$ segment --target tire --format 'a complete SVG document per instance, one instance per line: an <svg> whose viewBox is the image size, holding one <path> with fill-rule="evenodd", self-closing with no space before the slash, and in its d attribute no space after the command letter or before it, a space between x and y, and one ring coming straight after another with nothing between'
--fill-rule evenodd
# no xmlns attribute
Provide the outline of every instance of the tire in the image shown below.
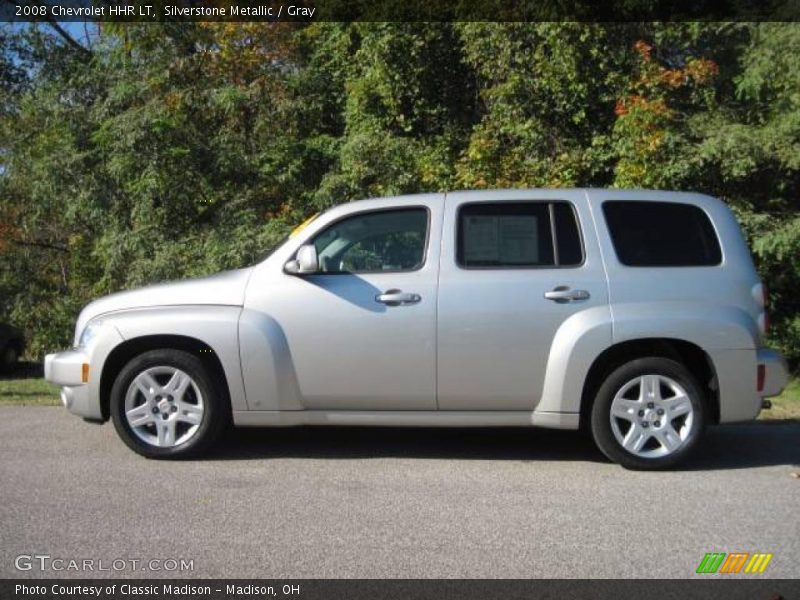
<svg viewBox="0 0 800 600"><path fill-rule="evenodd" d="M210 448L230 422L230 401L224 386L215 383L198 357L182 350L162 349L146 352L132 359L120 372L113 385L110 400L110 414L117 432L126 445L139 454L148 458L159 459L189 458L199 456Z"/></svg>
<svg viewBox="0 0 800 600"><path fill-rule="evenodd" d="M0 370L9 373L13 372L16 369L19 357L19 354L14 342L12 342L5 346L0 353Z"/></svg>
<svg viewBox="0 0 800 600"><path fill-rule="evenodd" d="M652 470L672 467L687 459L695 450L705 429L708 411L700 386L685 366L673 360L657 357L649 357L630 361L611 372L598 390L591 413L591 432L596 445L611 460L629 469Z"/></svg>

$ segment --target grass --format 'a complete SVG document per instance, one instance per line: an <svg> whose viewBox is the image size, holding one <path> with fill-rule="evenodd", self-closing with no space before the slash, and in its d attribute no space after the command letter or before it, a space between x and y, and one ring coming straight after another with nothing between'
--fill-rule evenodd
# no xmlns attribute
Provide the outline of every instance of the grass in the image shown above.
<svg viewBox="0 0 800 600"><path fill-rule="evenodd" d="M28 378L24 379L0 379L0 406L56 406L61 404L57 387L48 383L43 378Z"/></svg>
<svg viewBox="0 0 800 600"><path fill-rule="evenodd" d="M762 411L759 419L772 421L779 420L796 420L800 421L800 378L792 378L780 396L771 398L772 406L771 410Z"/></svg>
<svg viewBox="0 0 800 600"><path fill-rule="evenodd" d="M41 377L27 377L29 378L11 379L0 379L0 406L57 406L61 404L58 392L58 388L46 382ZM800 378L792 378L786 388L780 396L771 399L773 405L771 410L762 411L759 419L771 421L782 420L800 420Z"/></svg>

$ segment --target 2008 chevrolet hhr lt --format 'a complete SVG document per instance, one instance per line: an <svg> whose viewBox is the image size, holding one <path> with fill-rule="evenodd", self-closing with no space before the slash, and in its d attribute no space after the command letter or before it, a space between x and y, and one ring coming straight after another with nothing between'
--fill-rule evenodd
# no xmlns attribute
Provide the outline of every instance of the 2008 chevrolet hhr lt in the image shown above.
<svg viewBox="0 0 800 600"><path fill-rule="evenodd" d="M202 279L160 285L112 295L90 303L77 318L74 350L46 356L46 380L63 387L61 397L68 410L89 420L112 420L123 441L138 453L153 458L190 456L207 448L231 421L237 426L346 425L587 427L603 454L629 468L656 468L674 465L692 453L707 425L753 420L766 397L780 393L788 374L780 354L759 346L766 329L766 294L734 216L722 202L701 194L647 191L559 189L459 192L367 200L336 207L309 221L259 265Z"/></svg>

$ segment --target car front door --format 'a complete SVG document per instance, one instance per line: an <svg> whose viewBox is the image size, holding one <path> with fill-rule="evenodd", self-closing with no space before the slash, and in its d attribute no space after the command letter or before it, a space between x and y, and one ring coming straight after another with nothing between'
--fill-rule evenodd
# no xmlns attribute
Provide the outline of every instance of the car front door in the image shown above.
<svg viewBox="0 0 800 600"><path fill-rule="evenodd" d="M533 410L541 397L547 365L556 332L567 320L583 311L608 304L607 288L600 254L594 236L590 209L584 192L577 190L543 190L539 191L460 192L447 195L440 277L438 315L438 406L440 410Z"/></svg>
<svg viewBox="0 0 800 600"><path fill-rule="evenodd" d="M293 240L289 254L278 252L277 257L259 266L251 279L240 324L240 346L249 408L257 410L436 410L436 297L441 224L443 215L443 195L425 195L403 202L383 200L340 207L322 216ZM304 275L287 274L282 267L286 260L294 257L300 245L314 244L319 262L318 272Z"/></svg>

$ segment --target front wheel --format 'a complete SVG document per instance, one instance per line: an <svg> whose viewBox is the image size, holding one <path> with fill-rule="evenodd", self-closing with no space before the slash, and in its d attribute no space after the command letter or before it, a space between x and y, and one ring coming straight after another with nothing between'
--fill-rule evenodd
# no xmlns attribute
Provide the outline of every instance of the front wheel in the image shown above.
<svg viewBox="0 0 800 600"><path fill-rule="evenodd" d="M591 429L596 444L607 457L627 468L636 469L655 469L671 467L686 459L696 447L706 424L706 407L700 388L692 374L680 363L664 358L653 357L634 360L614 370L599 388L591 414Z"/></svg>
<svg viewBox="0 0 800 600"><path fill-rule="evenodd" d="M192 354L179 350L165 349L146 352L132 359L120 372L112 388L110 402L111 416L116 430L124 442L136 452L149 458L185 458L197 455L206 450L217 438L228 422L229 408L227 396L209 376L201 360Z"/></svg>

